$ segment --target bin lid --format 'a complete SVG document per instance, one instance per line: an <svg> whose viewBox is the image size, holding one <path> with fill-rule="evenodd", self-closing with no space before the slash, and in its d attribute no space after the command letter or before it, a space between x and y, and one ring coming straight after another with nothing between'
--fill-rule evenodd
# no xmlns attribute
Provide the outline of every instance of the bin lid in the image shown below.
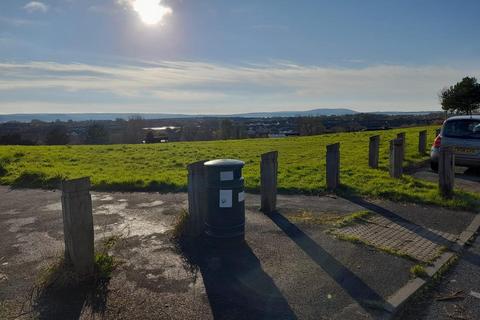
<svg viewBox="0 0 480 320"><path fill-rule="evenodd" d="M224 167L235 166L235 167L239 166L243 167L245 164L244 162L240 160L230 159L216 159L204 163L205 166L214 167Z"/></svg>

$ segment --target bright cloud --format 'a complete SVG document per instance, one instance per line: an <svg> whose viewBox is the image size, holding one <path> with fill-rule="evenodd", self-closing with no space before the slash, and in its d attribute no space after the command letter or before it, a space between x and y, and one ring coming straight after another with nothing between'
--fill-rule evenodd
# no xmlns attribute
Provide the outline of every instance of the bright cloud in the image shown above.
<svg viewBox="0 0 480 320"><path fill-rule="evenodd" d="M132 8L139 16L142 21L146 24L151 25L156 25L162 22L163 18L168 15L172 14L172 8L162 5L163 0L118 0L119 4L126 5Z"/></svg>
<svg viewBox="0 0 480 320"><path fill-rule="evenodd" d="M161 105L170 106L175 113L177 106L194 113L226 112L230 113L248 110L299 109L319 107L350 107L360 111L383 110L411 110L439 108L437 94L440 89L457 81L466 75L480 74L480 69L471 68L465 69L440 66L423 66L419 67L390 65L382 65L359 68L341 68L284 64L234 66L208 63L179 61L175 62L146 63L133 65L103 66L84 64L65 64L49 62L11 63L0 63L0 91L12 95L24 96L23 92L55 92L65 92L71 94L74 100L75 94L80 96L86 92L97 92L132 105L151 105L142 111L147 112ZM0 107L4 104L0 98Z"/></svg>
<svg viewBox="0 0 480 320"><path fill-rule="evenodd" d="M49 9L47 5L42 2L36 1L31 1L23 7L24 9L30 13L38 12L42 13L46 13L48 10Z"/></svg>

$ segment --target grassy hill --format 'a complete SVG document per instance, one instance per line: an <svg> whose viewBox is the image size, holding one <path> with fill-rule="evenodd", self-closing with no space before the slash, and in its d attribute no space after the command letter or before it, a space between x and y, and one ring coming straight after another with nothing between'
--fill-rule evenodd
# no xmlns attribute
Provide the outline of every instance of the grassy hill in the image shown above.
<svg viewBox="0 0 480 320"><path fill-rule="evenodd" d="M418 132L424 129L428 129L428 143L434 140L435 127L418 127L414 128L381 131L329 134L320 136L273 139L259 139L176 143L145 145L55 146L0 146L0 183L20 187L49 187L57 185L60 179L90 176L94 188L98 190L149 191L177 191L186 190L186 165L197 160L220 158L236 158L246 162L244 173L247 190L256 191L259 187L259 166L261 153L275 150L279 151L279 191L285 193L322 193L325 189L325 156L326 144L341 142L341 179L342 187L339 193L378 197L401 201L412 201L435 204L459 208L473 208L480 197L474 194L458 191L454 199L446 201L438 197L437 185L405 175L402 179L391 179L388 174L388 154L389 142L399 132L405 131L407 135L406 166L429 158L427 154L421 155L417 152ZM369 137L376 134L381 135L380 168L376 170L368 168L368 145Z"/></svg>

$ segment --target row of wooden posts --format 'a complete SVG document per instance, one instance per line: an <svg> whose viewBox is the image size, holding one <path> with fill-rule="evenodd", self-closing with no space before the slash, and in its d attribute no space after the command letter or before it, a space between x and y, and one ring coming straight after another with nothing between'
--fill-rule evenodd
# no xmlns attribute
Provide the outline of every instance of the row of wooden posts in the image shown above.
<svg viewBox="0 0 480 320"><path fill-rule="evenodd" d="M187 229L187 233L193 236L203 233L204 216L207 210L206 205L205 173L204 160L190 164L188 167L188 185L189 201L190 223ZM261 211L268 213L276 210L278 163L278 151L273 151L261 155L260 174ZM326 186L328 191L335 191L340 185L340 143L335 143L326 146ZM390 163L389 168L390 176L394 178L400 178L403 173L403 162L405 158L406 140L406 136L403 131L397 135L396 139L390 140ZM444 166L440 165L440 175L444 178L440 178L440 187L442 195L448 196L452 194L453 189L452 170L452 166ZM379 164L380 135L370 136L368 164L372 168L378 169ZM418 153L425 154L427 147L427 130L419 131L418 140ZM442 163L452 163L445 159L452 155L445 150L442 152L444 159Z"/></svg>
<svg viewBox="0 0 480 320"><path fill-rule="evenodd" d="M62 182L62 211L64 226L65 248L65 260L73 265L76 272L80 275L91 275L94 267L94 235L93 226L92 203L90 192L90 178L81 178ZM207 208L205 199L207 199L206 179L204 161L199 161L188 165L188 191L189 217L185 232L187 236L197 236L203 233L205 216ZM261 212L270 213L276 211L277 193L278 159L278 151L273 151L261 155L260 171L261 175ZM446 197L453 195L454 173L454 156L451 148L441 148L439 163L439 183L441 194ZM326 146L326 171L327 189L334 190L340 185L340 144L336 143ZM390 142L390 173L392 177L399 177L402 173L402 164L405 153L405 133L400 133L396 138ZM378 168L380 137L374 136L370 138L369 151L369 167ZM426 131L420 131L419 136L419 152L423 154L426 150Z"/></svg>

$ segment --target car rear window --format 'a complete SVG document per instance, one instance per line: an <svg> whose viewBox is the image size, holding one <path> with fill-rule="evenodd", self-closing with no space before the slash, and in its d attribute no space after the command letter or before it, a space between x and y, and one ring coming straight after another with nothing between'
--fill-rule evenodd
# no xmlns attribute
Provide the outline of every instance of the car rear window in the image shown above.
<svg viewBox="0 0 480 320"><path fill-rule="evenodd" d="M457 120L447 121L444 126L443 135L447 137L464 138L471 138L480 139L480 120L472 119L463 119L461 120Z"/></svg>

